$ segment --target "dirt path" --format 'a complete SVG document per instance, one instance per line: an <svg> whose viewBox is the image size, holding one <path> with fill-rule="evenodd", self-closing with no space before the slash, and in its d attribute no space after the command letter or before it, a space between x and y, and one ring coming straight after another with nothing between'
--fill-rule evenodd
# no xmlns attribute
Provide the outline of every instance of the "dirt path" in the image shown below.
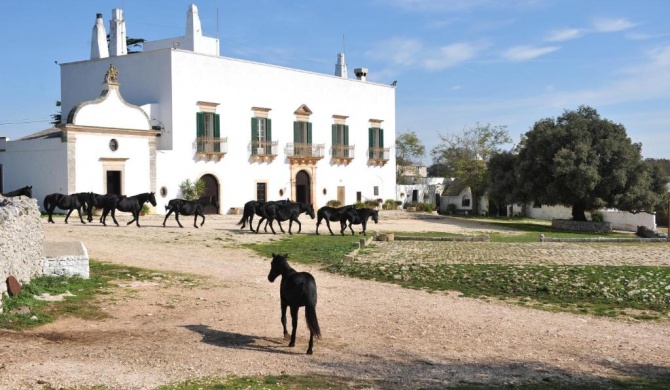
<svg viewBox="0 0 670 390"><path fill-rule="evenodd" d="M97 322L67 318L29 332L0 331L0 388L5 389L104 384L115 389L148 389L169 382L204 376L287 374L326 374L359 380L384 381L384 388L442 387L465 382L515 383L522 380L589 379L630 374L651 377L670 376L670 324L635 323L568 314L543 312L501 303L459 297L458 293L443 294L409 290L393 285L345 278L295 263L296 268L314 273L319 289L318 315L324 337L315 344L313 356L305 356L308 335L302 318L299 322L297 346L289 349L281 336L278 284L268 283L269 261L237 246L239 242L277 239L271 235L239 232L236 216L209 217L203 229L178 228L173 220L163 229L161 217L142 217L142 228L57 223L44 226L48 241L83 240L94 259L165 271L177 271L199 275L207 281L195 287L187 283L167 282L158 276L155 282L127 284L101 304L114 318ZM383 212L379 225L370 225L367 230L435 230L449 232L485 231L479 224L455 224L453 219L415 220L401 213ZM304 220L303 231L312 235L315 222Z"/></svg>

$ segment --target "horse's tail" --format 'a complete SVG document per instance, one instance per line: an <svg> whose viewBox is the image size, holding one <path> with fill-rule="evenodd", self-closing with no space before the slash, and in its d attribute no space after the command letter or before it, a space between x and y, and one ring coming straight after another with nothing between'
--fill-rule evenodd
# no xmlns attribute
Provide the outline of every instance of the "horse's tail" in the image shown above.
<svg viewBox="0 0 670 390"><path fill-rule="evenodd" d="M306 322L309 329L312 334L317 338L321 338L320 329L316 313L317 295L316 282L312 279L305 284L305 293L307 297L307 302L305 306L305 312Z"/></svg>

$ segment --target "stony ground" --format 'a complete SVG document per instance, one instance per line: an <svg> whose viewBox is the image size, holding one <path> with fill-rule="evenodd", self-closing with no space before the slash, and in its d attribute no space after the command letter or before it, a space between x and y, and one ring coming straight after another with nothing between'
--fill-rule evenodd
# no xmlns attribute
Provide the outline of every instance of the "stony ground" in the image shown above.
<svg viewBox="0 0 670 390"><path fill-rule="evenodd" d="M122 284L112 296L103 297L100 304L113 317L100 322L66 318L34 330L21 332L0 331L0 389L22 389L103 384L116 389L149 389L170 382L205 376L289 374L324 374L368 382L375 388L437 388L460 383L514 383L527 380L589 380L602 377L636 375L653 378L670 377L670 324L637 322L540 311L508 304L461 297L458 293L432 293L404 289L395 285L346 278L298 264L294 267L314 273L319 289L318 315L324 337L316 342L313 356L305 356L308 336L302 319L299 323L297 346L289 349L281 336L278 284L268 283L269 260L239 247L240 242L274 240L279 236L241 232L236 225L239 216L209 216L203 228L195 230L185 217L183 230L172 220L163 229L161 216L142 217L142 229L133 226L109 227L58 222L44 225L48 241L83 241L94 259L153 269L159 272L176 271L195 275L200 284L157 276L154 281ZM385 244L388 257L430 261L438 256L456 261L477 261L477 251L500 253L496 261L553 262L575 264L667 264L670 251L668 245L630 246L550 244L451 244L438 248L425 243ZM414 214L382 211L379 225L369 225L369 230L475 233L499 230L494 227L442 217L416 219ZM302 217L304 234L314 234L314 222Z"/></svg>

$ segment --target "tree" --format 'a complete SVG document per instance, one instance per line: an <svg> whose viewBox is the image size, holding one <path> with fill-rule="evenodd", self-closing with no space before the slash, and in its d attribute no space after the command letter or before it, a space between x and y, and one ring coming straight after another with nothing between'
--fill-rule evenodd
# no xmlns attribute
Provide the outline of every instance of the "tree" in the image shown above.
<svg viewBox="0 0 670 390"><path fill-rule="evenodd" d="M61 119L62 117L61 112L58 112L54 114L51 114L52 121L50 123L55 126L61 123ZM61 101L56 101L56 105L57 107L61 107Z"/></svg>
<svg viewBox="0 0 670 390"><path fill-rule="evenodd" d="M487 166L489 177L488 197L491 205L492 202L496 209L518 201L524 201L523 197L518 190L519 186L519 181L517 175L517 169L518 155L511 152L503 152L492 155L488 162ZM493 211L491 206L489 211Z"/></svg>
<svg viewBox="0 0 670 390"><path fill-rule="evenodd" d="M440 136L442 143L434 148L431 152L435 164L445 164L448 171L458 180L471 189L473 201L473 213L478 214L478 199L488 188L488 176L487 163L492 156L500 151L501 145L506 144L512 141L507 130L506 126L495 126L477 123L474 127L465 129L461 135Z"/></svg>
<svg viewBox="0 0 670 390"><path fill-rule="evenodd" d="M450 173L446 164L431 164L431 165L427 167L427 175L430 177L451 177Z"/></svg>
<svg viewBox="0 0 670 390"><path fill-rule="evenodd" d="M407 169L411 169L414 170L413 175L418 177L418 172L415 167L420 161L425 154L425 147L416 135L415 131L409 131L398 135L395 142L396 156L396 181L400 183Z"/></svg>
<svg viewBox="0 0 670 390"><path fill-rule="evenodd" d="M192 183L188 178L179 185L179 189L182 197L187 200L195 200L200 198L204 194L205 190L205 184L204 180L200 179Z"/></svg>
<svg viewBox="0 0 670 390"><path fill-rule="evenodd" d="M556 119L548 118L537 121L522 141L519 153L519 177L523 193L529 198L547 205L563 205L572 208L573 220L586 221L585 212L607 207L632 212L651 211L661 201L667 179L661 170L644 163L641 157L641 145L630 140L623 125L601 118L595 109L581 105L576 111L566 111Z"/></svg>

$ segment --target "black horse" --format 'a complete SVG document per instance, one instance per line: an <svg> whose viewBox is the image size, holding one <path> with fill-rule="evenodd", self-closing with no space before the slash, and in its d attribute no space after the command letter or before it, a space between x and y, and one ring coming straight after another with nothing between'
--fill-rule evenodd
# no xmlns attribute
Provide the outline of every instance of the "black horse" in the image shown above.
<svg viewBox="0 0 670 390"><path fill-rule="evenodd" d="M157 204L154 191L149 193L143 193L132 196L123 196L109 195L104 202L104 210L100 221L106 226L106 217L110 212L114 222L117 226L119 225L115 217L115 211L130 212L134 217L126 224L129 225L134 222L136 223L137 227L140 227L139 218L141 209L145 202L150 202L154 208Z"/></svg>
<svg viewBox="0 0 670 390"><path fill-rule="evenodd" d="M337 222L345 219L348 214L352 219L356 217L355 205L349 205L342 207L338 208L326 206L322 207L317 211L317 215L316 234L319 235L318 229L323 219L325 219L327 227L331 235L334 235L330 226L330 222ZM341 229L340 233L344 236L344 229Z"/></svg>
<svg viewBox="0 0 670 390"><path fill-rule="evenodd" d="M99 194L88 191L86 199L86 209L87 219L89 223L93 221L93 208L104 208L105 200L111 195L103 194Z"/></svg>
<svg viewBox="0 0 670 390"><path fill-rule="evenodd" d="M291 202L287 203L275 202L267 202L263 207L263 211L266 215L268 221L273 234L276 234L272 224L275 220L279 223L288 220L289 222L289 226L288 233L292 234L291 229L293 221L297 223L299 227L297 234L301 232L301 224L297 217L304 212L309 215L313 220L315 216L313 205L300 202ZM265 218L260 218L256 231L258 233L260 225Z"/></svg>
<svg viewBox="0 0 670 390"><path fill-rule="evenodd" d="M273 282L280 274L282 277L280 287L281 315L281 322L283 326L284 338L288 338L288 333L286 323L286 309L290 306L292 322L292 331L290 338L289 347L294 347L296 335L299 308L305 306L305 315L307 326L310 332L310 336L308 348L306 353L311 355L313 352L313 339L315 335L319 339L321 335L316 313L317 295L317 289L314 277L310 273L304 272L298 272L291 267L287 261L288 254L281 255L272 253L271 269L268 275L268 281Z"/></svg>
<svg viewBox="0 0 670 390"><path fill-rule="evenodd" d="M176 198L169 201L168 205L165 206L167 213L164 220L163 225L165 228L166 221L170 214L174 212L175 218L180 227L183 227L178 218L180 214L188 216L194 215L194 227L198 228L197 221L198 216L203 217L200 226L203 226L205 221L204 208L209 205L212 205L218 209L219 206L216 197L210 196L198 198L198 200L190 201L183 199Z"/></svg>
<svg viewBox="0 0 670 390"><path fill-rule="evenodd" d="M289 199L284 200L276 201L267 201L269 202L254 200L248 201L245 205L243 211L243 215L237 225L242 225L240 229L244 229L247 223L249 224L249 227L252 232L256 232L253 227L253 219L256 214L263 219L267 220L267 215L265 214L263 206L267 203L274 202L284 203L285 204L290 203ZM266 222L265 228L265 232L267 232L268 223ZM279 224L281 231L284 232L280 224Z"/></svg>
<svg viewBox="0 0 670 390"><path fill-rule="evenodd" d="M48 223L55 223L52 218L55 209L57 208L68 211L65 218L65 222L67 225L70 214L76 209L79 215L81 223L85 225L85 223L82 217L82 208L83 206L77 195L67 195L59 193L54 193L46 196L43 202L43 205L48 215Z"/></svg>
<svg viewBox="0 0 670 390"><path fill-rule="evenodd" d="M341 225L342 232L346 229L347 223L353 235L354 235L354 231L351 225L354 224L361 224L363 229L361 233L366 236L366 228L368 220L371 216L376 225L378 222L378 210L367 208L360 208L356 210L356 215L353 219L350 215L346 215L346 217L340 221Z"/></svg>
<svg viewBox="0 0 670 390"><path fill-rule="evenodd" d="M26 186L19 189L8 192L2 193L0 194L5 197L9 197L22 196L20 195L27 196L28 198L32 198L32 186Z"/></svg>

